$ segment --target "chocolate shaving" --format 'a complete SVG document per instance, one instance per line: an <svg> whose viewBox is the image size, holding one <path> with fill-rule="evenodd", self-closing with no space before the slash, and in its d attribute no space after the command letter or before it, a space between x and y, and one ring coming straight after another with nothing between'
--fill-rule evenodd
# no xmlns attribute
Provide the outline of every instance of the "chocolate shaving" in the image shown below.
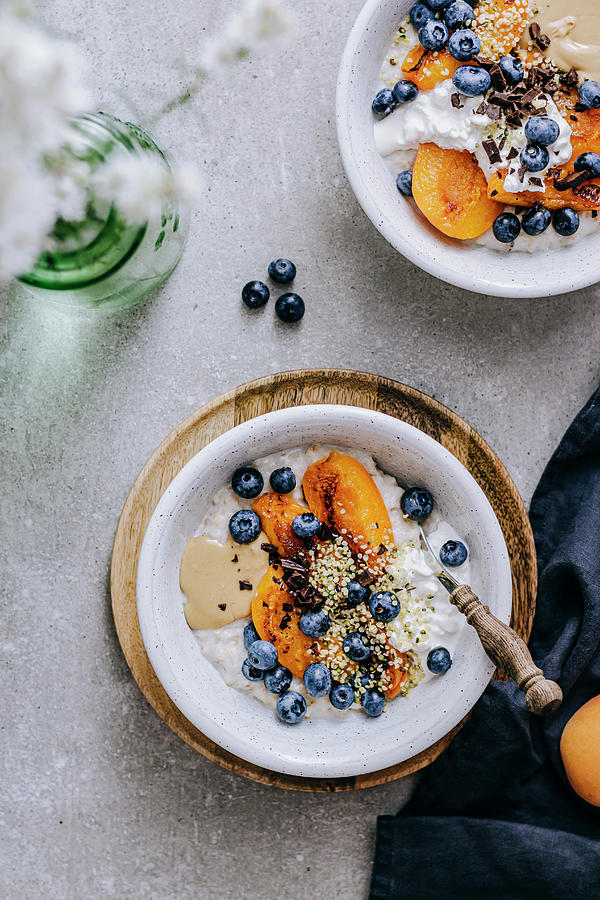
<svg viewBox="0 0 600 900"><path fill-rule="evenodd" d="M218 606L219 609L225 612L227 604L225 603L219 603Z"/></svg>
<svg viewBox="0 0 600 900"><path fill-rule="evenodd" d="M513 147L508 151L507 158L506 156L507 161L511 161L512 160L518 156L518 150L514 147Z"/></svg>
<svg viewBox="0 0 600 900"><path fill-rule="evenodd" d="M280 630L284 630L287 628L291 621L291 617L287 612L282 618L280 622Z"/></svg>
<svg viewBox="0 0 600 900"><path fill-rule="evenodd" d="M490 164L494 164L500 162L502 158L497 145L495 141L490 139L491 140L485 140L482 142L482 146L488 157Z"/></svg>
<svg viewBox="0 0 600 900"><path fill-rule="evenodd" d="M386 546L382 543L381 543L377 551L377 555L379 556L383 555L386 551L387 550Z"/></svg>
<svg viewBox="0 0 600 900"><path fill-rule="evenodd" d="M523 182L525 174L527 173L528 169L529 168L525 165L521 165L517 171L517 174L520 181Z"/></svg>
<svg viewBox="0 0 600 900"><path fill-rule="evenodd" d="M533 22L529 28L530 35L533 41L541 51L545 51L549 46L551 42L550 38L546 35L542 33L540 27L537 22Z"/></svg>
<svg viewBox="0 0 600 900"><path fill-rule="evenodd" d="M239 583L239 587L240 591L252 591L253 589L252 583L246 580L240 580Z"/></svg>
<svg viewBox="0 0 600 900"><path fill-rule="evenodd" d="M484 101L482 101L475 111L475 114L480 115L486 115L488 112L489 108L488 104Z"/></svg>
<svg viewBox="0 0 600 900"><path fill-rule="evenodd" d="M419 70L425 61L427 57L428 51L424 50L422 54L416 64L408 71L413 72Z"/></svg>
<svg viewBox="0 0 600 900"><path fill-rule="evenodd" d="M494 60L484 57L479 56L475 56L473 59L473 63L487 70L489 70L497 64Z"/></svg>
<svg viewBox="0 0 600 900"><path fill-rule="evenodd" d="M233 563L237 563L239 560L238 556L239 555L235 554L231 561Z"/></svg>
<svg viewBox="0 0 600 900"><path fill-rule="evenodd" d="M489 72L491 79L491 84L494 89L502 91L507 87L507 81L504 73L498 64L495 63L490 67Z"/></svg>
<svg viewBox="0 0 600 900"><path fill-rule="evenodd" d="M322 522L317 533L318 537L323 541L330 541L333 537L333 533L331 529L327 523Z"/></svg>
<svg viewBox="0 0 600 900"><path fill-rule="evenodd" d="M493 189L490 196L492 197L492 198L498 194L498 190L494 189L494 191Z"/></svg>
<svg viewBox="0 0 600 900"><path fill-rule="evenodd" d="M568 174L568 175L561 179L555 177L553 183L555 188L559 191L564 191L580 187L584 182L589 181L592 177L592 173L585 169L580 171Z"/></svg>
<svg viewBox="0 0 600 900"><path fill-rule="evenodd" d="M278 562L279 558L279 553L278 548L274 545L270 543L262 543L260 546L263 551L268 552L269 556L269 565L272 565Z"/></svg>
<svg viewBox="0 0 600 900"><path fill-rule="evenodd" d="M300 562L290 558L282 557L280 559L280 563L284 571L284 576L286 572L295 572L306 573L308 569L307 563Z"/></svg>
<svg viewBox="0 0 600 900"><path fill-rule="evenodd" d="M498 121L501 115L501 111L499 107L491 105L489 105L487 110L487 114L490 120L494 121Z"/></svg>
<svg viewBox="0 0 600 900"><path fill-rule="evenodd" d="M278 577L273 577L273 582L277 584L281 584L282 583L282 579L276 578Z"/></svg>
<svg viewBox="0 0 600 900"><path fill-rule="evenodd" d="M375 577L371 573L366 570L362 572L357 574L356 579L360 585L364 587L369 586L374 583Z"/></svg>
<svg viewBox="0 0 600 900"><path fill-rule="evenodd" d="M461 102L459 93L453 93L450 98L452 107L456 109L461 109L465 106Z"/></svg>
<svg viewBox="0 0 600 900"><path fill-rule="evenodd" d="M499 146L499 150L501 151L503 150L507 140L508 136L505 132L502 138L498 146Z"/></svg>
<svg viewBox="0 0 600 900"><path fill-rule="evenodd" d="M598 215L598 211L596 210L592 210L591 213L591 217L592 219L596 219Z"/></svg>
<svg viewBox="0 0 600 900"><path fill-rule="evenodd" d="M541 179L536 176L532 176L529 180L530 184L540 187L544 184L543 183L542 179Z"/></svg>
<svg viewBox="0 0 600 900"><path fill-rule="evenodd" d="M577 71L573 66L566 74L562 75L559 79L560 84L567 88L573 88L577 86L579 82L579 76Z"/></svg>

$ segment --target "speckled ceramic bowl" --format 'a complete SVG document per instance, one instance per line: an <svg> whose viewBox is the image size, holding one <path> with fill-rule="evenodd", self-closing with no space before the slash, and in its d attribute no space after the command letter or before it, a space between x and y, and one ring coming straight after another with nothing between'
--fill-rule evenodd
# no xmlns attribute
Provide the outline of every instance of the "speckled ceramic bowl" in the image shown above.
<svg viewBox="0 0 600 900"><path fill-rule="evenodd" d="M381 65L396 30L407 16L413 0L367 0L352 29L343 56L339 72L336 107L338 139L345 170L359 203L377 228L396 249L422 269L447 282L469 290L488 295L529 298L554 295L585 287L600 281L600 231L560 249L537 253L496 251L447 238L430 225L411 202L406 202L399 194L393 178L375 146L371 102L376 91Z"/></svg>
<svg viewBox="0 0 600 900"><path fill-rule="evenodd" d="M245 422L210 443L183 468L161 498L150 521L140 554L137 578L137 605L142 638L153 668L168 694L188 719L213 741L241 758L268 769L299 776L320 777L348 777L394 765L426 749L453 728L472 707L490 680L494 667L482 649L474 630L469 625L462 631L450 671L442 678L428 680L405 697L389 702L382 717L373 720L358 711L326 718L304 719L297 727L280 724L273 711L252 697L229 687L203 655L184 617L179 580L180 558L187 539L194 534L216 491L229 482L233 470L241 464L276 451L316 443L360 449L372 454L382 469L410 484L425 484L432 492L442 516L462 534L470 547L473 586L498 617L508 623L513 602L510 565L502 531L483 492L461 463L436 441L408 424L380 413L352 407L322 405L281 410Z"/></svg>

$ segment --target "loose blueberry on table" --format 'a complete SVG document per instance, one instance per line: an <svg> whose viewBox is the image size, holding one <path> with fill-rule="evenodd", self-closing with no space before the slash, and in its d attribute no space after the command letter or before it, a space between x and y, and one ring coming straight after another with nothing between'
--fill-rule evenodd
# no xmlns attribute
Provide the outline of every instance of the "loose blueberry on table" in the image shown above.
<svg viewBox="0 0 600 900"><path fill-rule="evenodd" d="M304 316L305 310L305 304L303 299L298 295L294 293L284 293L277 299L275 307L277 315L282 322L289 323L294 323L300 320Z"/></svg>
<svg viewBox="0 0 600 900"><path fill-rule="evenodd" d="M296 275L296 266L290 260L283 258L279 258L272 261L268 267L268 274L277 284L286 284L292 281Z"/></svg>
<svg viewBox="0 0 600 900"><path fill-rule="evenodd" d="M242 299L246 306L252 309L256 309L265 305L268 301L270 296L270 292L267 285L260 281L249 281L244 287L242 291Z"/></svg>

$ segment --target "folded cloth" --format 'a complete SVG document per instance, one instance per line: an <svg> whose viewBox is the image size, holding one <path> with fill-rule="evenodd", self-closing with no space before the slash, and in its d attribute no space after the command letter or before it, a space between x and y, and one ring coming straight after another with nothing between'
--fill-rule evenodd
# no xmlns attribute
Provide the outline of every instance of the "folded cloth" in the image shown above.
<svg viewBox="0 0 600 900"><path fill-rule="evenodd" d="M576 710L600 691L600 388L569 428L543 474L532 501L530 515L537 547L540 576L536 615L530 643L531 654L549 678L559 681L565 696L561 708L545 719L530 715L514 682L491 682L468 721L447 750L424 774L413 801L397 816L379 817L369 900L429 900L553 900L589 900L600 896L600 809L585 803L568 786L558 747L563 727Z"/></svg>

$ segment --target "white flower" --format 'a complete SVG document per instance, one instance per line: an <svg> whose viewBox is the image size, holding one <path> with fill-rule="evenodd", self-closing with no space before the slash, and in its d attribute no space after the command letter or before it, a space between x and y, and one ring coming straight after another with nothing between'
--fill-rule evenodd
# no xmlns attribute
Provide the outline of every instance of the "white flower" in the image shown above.
<svg viewBox="0 0 600 900"><path fill-rule="evenodd" d="M141 224L160 217L165 205L171 202L191 206L200 193L199 178L195 169L190 166L180 166L173 171L157 157L146 154L131 156L114 154L97 172L93 181L98 195L114 202L120 212L132 224Z"/></svg>
<svg viewBox="0 0 600 900"><path fill-rule="evenodd" d="M223 65L247 56L256 45L269 39L294 32L295 20L284 8L280 0L245 0L242 8L229 19L219 34L206 41L200 52L199 65L201 71L208 73Z"/></svg>

